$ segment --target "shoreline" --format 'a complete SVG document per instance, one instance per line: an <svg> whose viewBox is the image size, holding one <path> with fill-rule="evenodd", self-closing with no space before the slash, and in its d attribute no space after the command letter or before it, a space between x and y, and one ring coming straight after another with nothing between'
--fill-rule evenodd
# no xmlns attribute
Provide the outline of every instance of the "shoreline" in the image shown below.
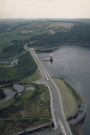
<svg viewBox="0 0 90 135"><path fill-rule="evenodd" d="M77 104L77 108L78 106L77 110L68 117L66 115L66 118L68 122L68 124L72 127L76 134L74 135L83 135L81 132L80 127L83 123L85 119L86 113L86 104L84 98L79 91L74 88L73 87L72 85L65 80L63 79L65 78L61 78L55 77L56 78L62 80L66 85L69 89L70 91L75 91L73 92L75 93L71 92L71 93L75 100ZM77 102L77 99L76 99L74 94L76 94L80 97L79 98L80 101ZM70 90L71 88L72 90Z"/></svg>
<svg viewBox="0 0 90 135"><path fill-rule="evenodd" d="M80 129L80 125L81 127L84 122L86 114L86 103L84 98L79 91L75 88L69 83L65 80L64 79L63 77L62 80L66 83L68 84L66 85L70 87L79 95L80 99L80 103L81 102L79 107L79 103L78 105L77 103L78 107L77 111L73 114L70 114L72 115L68 118L67 119L68 123L69 123L68 119L74 120L70 123L70 124L75 131L76 129L77 134L82 135L83 135L83 134ZM83 112L82 113L84 114L81 114L81 118L79 115L80 118L78 122L77 120L78 118L78 114L80 110L79 109L80 105L81 106L84 105ZM73 93L72 94L74 97ZM76 123L75 121L76 119ZM60 77L60 79L61 79L61 78ZM73 121L74 121L74 122L73 123Z"/></svg>
<svg viewBox="0 0 90 135"><path fill-rule="evenodd" d="M39 48L35 48L36 52L43 52L48 51L52 51L59 48L63 46L70 45L74 44L75 45L83 46L90 47L90 45L83 43L63 43L65 44L61 43L63 44L60 43L60 45L55 47L51 47L43 48L45 47Z"/></svg>

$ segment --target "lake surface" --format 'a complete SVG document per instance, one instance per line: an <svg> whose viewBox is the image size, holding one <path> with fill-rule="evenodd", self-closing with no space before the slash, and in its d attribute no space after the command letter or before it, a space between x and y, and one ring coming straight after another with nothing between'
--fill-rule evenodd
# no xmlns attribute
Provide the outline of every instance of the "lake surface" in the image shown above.
<svg viewBox="0 0 90 135"><path fill-rule="evenodd" d="M87 106L87 112L85 120L82 126L81 125L81 129L84 134L85 135L90 135L90 47L81 46L73 45L69 45L67 46L63 46L58 49L55 50L51 53L53 53L53 57L54 61L51 63L50 63L49 59L50 52L44 52L38 53L39 56L44 63L46 67L53 75L57 77L61 77L65 79L67 81L81 93L85 99Z"/></svg>

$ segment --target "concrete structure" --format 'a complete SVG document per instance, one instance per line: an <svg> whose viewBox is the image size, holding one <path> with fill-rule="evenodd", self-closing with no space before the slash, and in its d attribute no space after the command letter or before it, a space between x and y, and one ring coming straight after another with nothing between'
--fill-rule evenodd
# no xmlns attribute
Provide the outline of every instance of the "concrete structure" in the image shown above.
<svg viewBox="0 0 90 135"><path fill-rule="evenodd" d="M50 53L50 62L53 62L53 55L54 54Z"/></svg>
<svg viewBox="0 0 90 135"><path fill-rule="evenodd" d="M24 88L22 85L18 84L14 84L14 90L16 90L19 96L23 94L25 89Z"/></svg>
<svg viewBox="0 0 90 135"><path fill-rule="evenodd" d="M16 92L17 91L13 91L10 89L5 89L4 92L6 96L4 99L0 100L0 103L3 103L9 100L15 96Z"/></svg>
<svg viewBox="0 0 90 135"><path fill-rule="evenodd" d="M19 59L13 59L15 60L11 61L11 66L14 67L18 64Z"/></svg>

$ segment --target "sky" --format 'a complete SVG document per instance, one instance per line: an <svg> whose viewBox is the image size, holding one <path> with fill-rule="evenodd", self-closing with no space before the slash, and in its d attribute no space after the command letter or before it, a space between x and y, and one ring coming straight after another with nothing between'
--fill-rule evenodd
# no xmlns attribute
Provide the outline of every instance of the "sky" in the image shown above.
<svg viewBox="0 0 90 135"><path fill-rule="evenodd" d="M10 18L90 18L90 0L0 0L0 17L1 19Z"/></svg>

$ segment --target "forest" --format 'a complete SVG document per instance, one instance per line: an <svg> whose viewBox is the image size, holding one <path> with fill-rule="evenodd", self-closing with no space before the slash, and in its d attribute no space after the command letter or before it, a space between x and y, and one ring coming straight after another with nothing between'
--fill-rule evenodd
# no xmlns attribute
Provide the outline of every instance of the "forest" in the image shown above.
<svg viewBox="0 0 90 135"><path fill-rule="evenodd" d="M30 41L34 41L31 45L29 42L29 46L38 47L55 47L61 45L59 44L68 43L82 43L90 45L90 24L86 24L82 23L80 24L76 24L69 30L71 31L63 32L58 32L52 35L46 34L41 35L37 36L32 36L34 37L30 38Z"/></svg>
<svg viewBox="0 0 90 135"><path fill-rule="evenodd" d="M12 43L11 41L12 45L10 45L2 49L2 52L0 52L0 59L10 58L11 57L15 56L19 54L23 51L24 51L23 47L25 42L21 40L15 40L17 41L13 43L13 40Z"/></svg>
<svg viewBox="0 0 90 135"><path fill-rule="evenodd" d="M0 84L5 84L11 82L18 81L24 78L29 76L30 75L31 75L36 71L37 67L37 66L34 60L31 55L32 54L29 54L28 52L19 57L19 61L16 67L0 67Z"/></svg>

